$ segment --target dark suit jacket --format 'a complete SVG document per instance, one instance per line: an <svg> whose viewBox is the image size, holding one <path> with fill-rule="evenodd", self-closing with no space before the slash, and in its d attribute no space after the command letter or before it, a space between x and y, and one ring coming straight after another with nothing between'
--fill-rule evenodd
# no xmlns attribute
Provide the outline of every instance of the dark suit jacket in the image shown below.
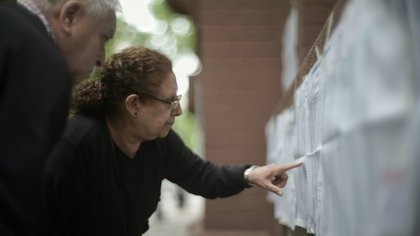
<svg viewBox="0 0 420 236"><path fill-rule="evenodd" d="M1 4L0 9L0 235L34 235L37 229L33 227L39 224L42 195L42 171L47 158L48 154L62 133L67 117L71 93L71 80L67 64L53 40L48 34L39 18L20 6Z"/></svg>

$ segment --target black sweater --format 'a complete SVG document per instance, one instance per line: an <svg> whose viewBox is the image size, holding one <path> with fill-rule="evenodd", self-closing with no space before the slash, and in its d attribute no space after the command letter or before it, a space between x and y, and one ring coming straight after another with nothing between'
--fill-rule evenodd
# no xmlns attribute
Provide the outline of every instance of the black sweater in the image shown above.
<svg viewBox="0 0 420 236"><path fill-rule="evenodd" d="M171 130L167 137L141 143L134 159L128 158L113 142L110 138L105 122L96 120L82 116L76 115L70 119L69 123L64 136L53 152L47 166L48 186L48 204L50 224L52 232L58 235L140 235L148 230L148 219L155 210L160 198L161 182L165 178L181 186L189 192L208 198L225 197L239 193L247 186L242 179L243 172L249 165L235 166L218 166L200 158L189 150L176 133Z"/></svg>
<svg viewBox="0 0 420 236"><path fill-rule="evenodd" d="M49 153L62 134L67 120L71 94L71 78L64 58L43 24L38 17L19 5L5 5L1 2L0 7L0 235L45 235L38 232L42 195L42 172Z"/></svg>

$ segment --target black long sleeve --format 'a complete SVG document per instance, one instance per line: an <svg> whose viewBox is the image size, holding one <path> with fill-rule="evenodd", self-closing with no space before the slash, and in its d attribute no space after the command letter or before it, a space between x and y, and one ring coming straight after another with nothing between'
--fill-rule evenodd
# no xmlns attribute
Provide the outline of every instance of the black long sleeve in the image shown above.
<svg viewBox="0 0 420 236"><path fill-rule="evenodd" d="M41 21L31 13L16 5L6 6L1 5L0 10L0 210L0 235L35 235L39 224L38 220L42 215L40 207L42 200L42 171L48 155L53 146L58 140L64 128L68 112L70 100L71 81L67 66L58 49L46 31Z"/></svg>
<svg viewBox="0 0 420 236"><path fill-rule="evenodd" d="M166 167L166 178L171 181L179 185L189 192L195 194L208 198L227 197L238 193L249 186L243 181L243 172L251 165L216 165L199 157L188 148L187 148L178 135L174 132L170 132L166 140L168 148L167 150Z"/></svg>
<svg viewBox="0 0 420 236"><path fill-rule="evenodd" d="M234 166L218 166L200 158L189 150L175 132L171 131L167 137L149 141L142 142L134 158L127 157L110 138L104 121L89 118L77 114L69 120L64 136L52 153L48 161L47 169L48 209L52 232L56 235L139 235L148 230L148 219L156 209L160 198L162 180L166 178L184 188L188 191L208 198L225 197L238 193L247 187L242 178L244 170L248 165Z"/></svg>

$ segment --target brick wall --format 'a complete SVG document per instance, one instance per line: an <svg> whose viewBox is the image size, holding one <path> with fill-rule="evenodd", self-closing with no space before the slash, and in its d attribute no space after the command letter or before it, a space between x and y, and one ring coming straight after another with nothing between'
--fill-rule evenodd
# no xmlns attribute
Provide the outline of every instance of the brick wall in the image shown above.
<svg viewBox="0 0 420 236"><path fill-rule="evenodd" d="M264 164L266 160L264 127L274 109L276 102L280 99L281 49L281 41L283 26L289 10L289 5L288 1L270 0L201 0L197 2L195 14L196 25L199 31L199 54L204 68L195 80L196 99L200 105L200 116L202 120L205 142L205 158L217 163L249 163ZM263 236L274 235L276 224L273 218L272 206L266 202L266 192L258 189L253 188L233 197L225 199L207 200L204 221L204 231L200 235L222 236L247 235L259 235Z"/></svg>

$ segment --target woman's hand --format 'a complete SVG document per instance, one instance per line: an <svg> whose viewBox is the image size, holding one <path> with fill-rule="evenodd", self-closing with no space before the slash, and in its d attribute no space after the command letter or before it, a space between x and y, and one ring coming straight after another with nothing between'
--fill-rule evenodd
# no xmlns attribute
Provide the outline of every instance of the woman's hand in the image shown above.
<svg viewBox="0 0 420 236"><path fill-rule="evenodd" d="M294 162L282 165L276 164L272 164L264 166L257 167L250 172L248 179L249 183L253 184L272 192L281 196L283 195L281 188L285 186L287 182L288 176L286 173L286 171L300 166L304 163L301 161Z"/></svg>

